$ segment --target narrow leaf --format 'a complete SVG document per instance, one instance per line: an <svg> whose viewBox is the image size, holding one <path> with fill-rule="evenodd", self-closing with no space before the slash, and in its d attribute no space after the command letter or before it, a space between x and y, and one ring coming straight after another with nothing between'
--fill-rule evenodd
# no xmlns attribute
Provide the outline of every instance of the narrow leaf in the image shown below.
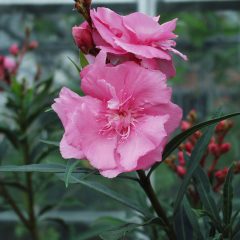
<svg viewBox="0 0 240 240"><path fill-rule="evenodd" d="M75 60L72 60L69 56L68 58L75 67L79 74L81 72L81 68L73 61Z"/></svg>
<svg viewBox="0 0 240 240"><path fill-rule="evenodd" d="M69 183L71 180L72 184L73 182L82 184L82 185L87 187L91 189L101 193L105 195L132 209L144 215L149 215L146 210L141 208L136 202L130 202L132 201L124 196L123 196L109 188L97 182L86 180L81 180L81 178L79 179L76 177L72 175L71 175L69 179Z"/></svg>
<svg viewBox="0 0 240 240"><path fill-rule="evenodd" d="M85 66L89 65L88 61L83 53L80 51L80 57L79 55L80 59L80 63L82 70Z"/></svg>
<svg viewBox="0 0 240 240"><path fill-rule="evenodd" d="M59 147L59 142L55 141L52 141L40 139L39 141L46 144L51 145L58 147Z"/></svg>
<svg viewBox="0 0 240 240"><path fill-rule="evenodd" d="M174 217L174 226L177 238L177 240L186 240L193 239L193 229L190 223L184 208L183 205L180 205Z"/></svg>
<svg viewBox="0 0 240 240"><path fill-rule="evenodd" d="M233 188L232 183L234 171L234 166L232 166L229 170L226 178L225 181L223 189L223 214L224 222L226 226L230 223L232 215L232 208L233 192Z"/></svg>
<svg viewBox="0 0 240 240"><path fill-rule="evenodd" d="M210 126L204 134L199 140L196 145L193 151L189 160L189 164L186 175L185 176L179 190L177 194L177 197L174 206L174 212L176 212L181 203L182 200L186 192L190 181L194 173L197 168L204 153L205 152L212 135L213 135L214 130L214 126Z"/></svg>
<svg viewBox="0 0 240 240"><path fill-rule="evenodd" d="M101 234L100 235L101 239L106 240L119 240L126 236L126 234L135 230L136 228L151 224L153 224L159 221L162 221L158 218L155 218L141 224L132 223L128 223L122 226L120 226L114 229L110 230L107 231Z"/></svg>
<svg viewBox="0 0 240 240"><path fill-rule="evenodd" d="M61 173L65 172L65 165L61 164L54 163L50 164L35 164L19 166L10 165L4 166L0 166L0 172L35 172L52 173L61 172Z"/></svg>
<svg viewBox="0 0 240 240"><path fill-rule="evenodd" d="M79 163L79 161L77 160L72 160L72 159L68 161L66 166L65 179L65 184L66 188L68 187L69 183L69 179L72 173Z"/></svg>
<svg viewBox="0 0 240 240"><path fill-rule="evenodd" d="M188 200L185 198L184 197L183 203L184 209L187 216L194 232L194 233L198 240L204 240L204 238L200 230L200 226L199 225L197 216L193 210L192 209L191 205L190 205Z"/></svg>
<svg viewBox="0 0 240 240"><path fill-rule="evenodd" d="M198 192L199 195L204 208L206 211L207 215L211 217L211 218L214 222L215 225L220 231L221 227L221 221L218 210L217 205L214 200L212 196L211 186L207 175L205 174L204 170L200 167L198 167L194 174L194 180L196 181L196 185Z"/></svg>
<svg viewBox="0 0 240 240"><path fill-rule="evenodd" d="M219 122L226 119L240 115L240 112L236 112L238 113L235 113L212 119L212 120L207 121L200 123L185 131L179 134L170 141L166 146L163 153L163 158L162 156L163 162L176 148L190 136L193 134L197 131L208 126L210 126ZM148 176L152 175L150 174L162 163L156 163L151 169L148 175Z"/></svg>

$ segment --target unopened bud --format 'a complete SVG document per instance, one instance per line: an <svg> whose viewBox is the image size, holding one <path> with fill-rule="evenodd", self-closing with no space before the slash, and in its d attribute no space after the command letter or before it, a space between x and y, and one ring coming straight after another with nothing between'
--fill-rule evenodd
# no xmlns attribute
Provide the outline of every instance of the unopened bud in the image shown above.
<svg viewBox="0 0 240 240"><path fill-rule="evenodd" d="M186 173L186 169L182 166L177 166L176 170L178 175L181 177L183 177Z"/></svg>
<svg viewBox="0 0 240 240"><path fill-rule="evenodd" d="M194 147L191 142L188 141L185 145L185 148L187 152L191 153Z"/></svg>
<svg viewBox="0 0 240 240"><path fill-rule="evenodd" d="M87 22L85 21L84 23L79 26L76 26L72 28L72 34L75 42L78 47L84 54L88 54L90 50L94 48L94 44L92 36L92 30Z"/></svg>
<svg viewBox="0 0 240 240"><path fill-rule="evenodd" d="M29 50L33 50L36 49L39 45L37 41L31 41L28 46Z"/></svg>
<svg viewBox="0 0 240 240"><path fill-rule="evenodd" d="M190 123L186 121L182 121L181 126L181 130L184 131L185 131L191 127L191 124Z"/></svg>
<svg viewBox="0 0 240 240"><path fill-rule="evenodd" d="M17 56L19 53L19 48L17 44L15 44L11 45L11 47L9 49L9 51L12 55Z"/></svg>
<svg viewBox="0 0 240 240"><path fill-rule="evenodd" d="M197 120L197 114L196 109L195 111L194 109L190 111L187 117L187 119L190 121L188 122L195 123Z"/></svg>
<svg viewBox="0 0 240 240"><path fill-rule="evenodd" d="M220 152L223 154L228 152L231 148L231 144L229 143L223 143L220 147Z"/></svg>
<svg viewBox="0 0 240 240"><path fill-rule="evenodd" d="M185 166L185 162L184 155L183 151L179 151L178 154L178 161L181 166Z"/></svg>

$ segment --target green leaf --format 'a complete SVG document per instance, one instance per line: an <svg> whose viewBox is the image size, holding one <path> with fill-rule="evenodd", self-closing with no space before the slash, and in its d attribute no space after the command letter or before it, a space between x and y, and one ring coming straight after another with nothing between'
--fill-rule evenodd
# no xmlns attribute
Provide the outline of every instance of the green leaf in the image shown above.
<svg viewBox="0 0 240 240"><path fill-rule="evenodd" d="M65 165L62 164L53 163L49 164L35 164L19 166L10 165L4 166L0 166L0 172L34 172L51 173L55 173L57 172L64 173L66 168L65 169Z"/></svg>
<svg viewBox="0 0 240 240"><path fill-rule="evenodd" d="M221 231L221 220L219 215L219 211L215 202L212 196L211 186L207 175L205 174L204 170L200 167L198 167L194 174L194 179L196 183L197 190L204 208L205 209L208 216L214 221L214 225Z"/></svg>
<svg viewBox="0 0 240 240"><path fill-rule="evenodd" d="M86 180L82 180L82 176L81 175L79 180L76 176L71 175L69 178L69 182L74 183L79 183L89 188L105 195L128 207L144 215L149 216L149 215L146 210L142 208L135 202L130 202L132 201L128 198L119 194L119 193L114 191L106 186L103 185L97 182L93 181Z"/></svg>
<svg viewBox="0 0 240 240"><path fill-rule="evenodd" d="M72 63L75 67L79 74L81 72L81 68L73 61L75 60L72 60L69 56L68 58Z"/></svg>
<svg viewBox="0 0 240 240"><path fill-rule="evenodd" d="M59 142L55 141L52 141L40 139L39 141L46 144L51 145L58 147L59 147Z"/></svg>
<svg viewBox="0 0 240 240"><path fill-rule="evenodd" d="M190 136L196 132L197 131L208 126L210 126L219 122L226 119L240 115L240 113L238 112L236 113L235 113L212 119L213 120L206 121L196 125L189 129L179 134L170 141L166 146L163 153L163 158L162 156L163 162L176 148ZM151 169L148 175L148 178L151 174L151 173L162 163L156 163Z"/></svg>
<svg viewBox="0 0 240 240"><path fill-rule="evenodd" d="M233 240L239 240L240 238L240 218L234 228L233 232L232 237Z"/></svg>
<svg viewBox="0 0 240 240"><path fill-rule="evenodd" d="M72 173L79 163L79 162L80 161L76 160L70 159L72 160L68 160L66 167L65 178L65 184L66 188L68 187L69 183L69 179Z"/></svg>
<svg viewBox="0 0 240 240"><path fill-rule="evenodd" d="M194 232L194 233L198 240L204 240L204 238L200 230L200 227L198 222L198 218L194 211L192 209L191 205L190 205L188 200L185 198L184 197L183 203L184 209L187 216Z"/></svg>
<svg viewBox="0 0 240 240"><path fill-rule="evenodd" d="M174 212L177 212L178 208L179 207L184 196L186 192L190 181L192 177L200 162L202 157L206 150L209 142L214 132L215 126L212 126L207 129L207 130L203 135L198 141L194 149L188 162L189 164L186 174L184 177L183 181L177 194L177 197L174 206Z"/></svg>
<svg viewBox="0 0 240 240"><path fill-rule="evenodd" d="M183 206L184 205L180 205L177 210L174 217L174 227L176 234L177 240L186 240L193 239L193 229L191 225L187 215Z"/></svg>
<svg viewBox="0 0 240 240"><path fill-rule="evenodd" d="M83 53L80 51L80 57L79 55L80 59L80 63L82 70L85 66L89 65L88 61Z"/></svg>
<svg viewBox="0 0 240 240"><path fill-rule="evenodd" d="M0 133L4 134L6 137L15 148L17 149L19 144L18 140L16 136L16 133L13 131L9 129L4 126L0 126Z"/></svg>
<svg viewBox="0 0 240 240"><path fill-rule="evenodd" d="M160 219L156 218L154 218L142 224L130 223L128 223L124 225L111 230L105 232L101 234L100 235L101 239L106 240L119 240L124 238L125 236L126 238L126 234L133 231L137 228L140 227L147 225L156 223L157 221L161 221Z"/></svg>
<svg viewBox="0 0 240 240"><path fill-rule="evenodd" d="M225 225L228 226L231 220L232 214L232 208L233 192L233 188L232 183L234 171L234 164L229 170L226 178L225 181L223 189L223 217Z"/></svg>

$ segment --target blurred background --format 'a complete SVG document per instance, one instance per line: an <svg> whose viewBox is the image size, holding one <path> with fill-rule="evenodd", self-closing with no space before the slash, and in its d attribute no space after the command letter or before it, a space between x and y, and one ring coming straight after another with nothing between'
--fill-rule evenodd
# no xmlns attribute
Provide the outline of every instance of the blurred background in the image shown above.
<svg viewBox="0 0 240 240"><path fill-rule="evenodd" d="M174 89L174 101L184 109L185 116L192 109L196 110L200 120L209 116L220 107L227 113L239 110L240 102L240 0L225 0L118 0L93 0L93 7L102 6L108 7L121 14L127 14L137 10L153 16L161 14L160 22L164 22L177 17L179 19L176 32L179 36L176 48L188 56L189 62L184 62L176 56L177 76L173 79L169 80ZM73 1L69 0L0 0L0 55L8 55L8 48L15 43L21 44L24 40L26 27L31 30L31 38L38 41L39 47L33 52L25 56L18 75L18 79L26 78L31 79L38 69L36 66L41 66L42 79L53 76L55 86L67 86L73 88L78 88L79 82L79 76L68 57L76 61L78 57L78 51L72 39L71 30L72 26L81 24L82 19L77 12L73 10ZM97 218L105 216L112 216L126 219L126 214L121 206L96 193L81 186L71 186L66 190L64 183L53 180L44 199L52 204L61 203L58 208L48 212L52 219L59 219L58 224L46 225L42 227L46 239L54 240L67 239L85 239L82 234ZM4 240L23 239L28 239L23 227L18 223L15 214L2 207L0 214L0 236L4 236ZM166 194L165 198L173 193L177 186L173 187L178 178L166 168L162 168L157 175L158 191L164 190ZM239 143L240 135L239 131L233 131L229 140L234 143L232 151L226 157L226 162L231 162L232 159L239 160ZM46 162L62 161L57 150L51 155L47 157ZM117 180L106 182L113 185L121 191L125 189L124 182ZM235 118L235 130L239 129L239 124ZM133 186L131 195L136 196L136 190ZM4 103L4 94L0 94L1 103ZM8 162L10 158L5 158L4 163Z"/></svg>

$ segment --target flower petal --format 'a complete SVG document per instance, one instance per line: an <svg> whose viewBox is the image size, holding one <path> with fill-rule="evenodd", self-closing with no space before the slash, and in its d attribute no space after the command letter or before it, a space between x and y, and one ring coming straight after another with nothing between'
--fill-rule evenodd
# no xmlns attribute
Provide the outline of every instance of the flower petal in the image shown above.
<svg viewBox="0 0 240 240"><path fill-rule="evenodd" d="M137 167L139 159L153 150L160 146L162 142L166 136L166 132L164 126L169 116L155 116L157 117L150 116L146 116L140 120L137 124L134 131L132 131L131 135L123 142L118 143L117 151L120 155L120 163L123 168L127 171L132 171Z"/></svg>

